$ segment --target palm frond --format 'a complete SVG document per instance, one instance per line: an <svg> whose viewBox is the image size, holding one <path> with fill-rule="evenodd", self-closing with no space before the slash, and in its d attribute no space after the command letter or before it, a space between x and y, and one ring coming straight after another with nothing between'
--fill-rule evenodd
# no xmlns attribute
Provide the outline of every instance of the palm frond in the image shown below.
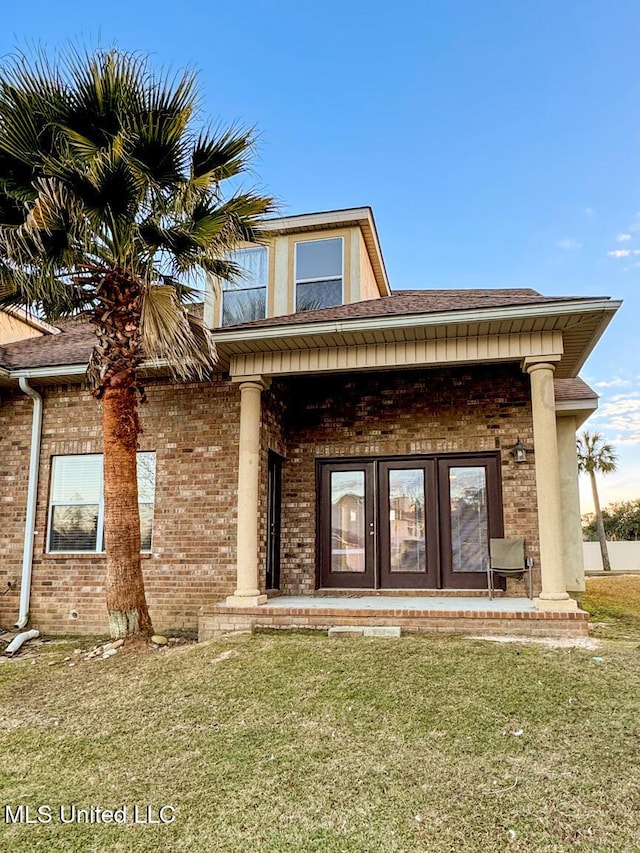
<svg viewBox="0 0 640 853"><path fill-rule="evenodd" d="M143 347L147 358L166 360L173 373L181 379L201 379L209 375L214 368L217 356L215 346L208 329L196 318L188 314L184 307L180 302L175 288L170 285L157 285L147 288L144 295L141 325Z"/></svg>
<svg viewBox="0 0 640 853"><path fill-rule="evenodd" d="M44 315L55 317L86 309L105 312L104 282L127 282L122 301L112 294L114 305L143 329L147 354L168 359L177 375L199 376L211 369L215 354L202 326L189 319L181 303L193 297L188 285L206 275L233 279L242 274L227 255L242 242L261 242L261 220L276 208L273 198L255 191L237 191L229 197L223 192L226 179L235 179L247 170L254 150L254 132L234 126L206 131L192 127L198 98L195 77L190 71L173 76L154 72L144 54L100 50L91 54L74 51L50 61L42 52L31 62L19 55L0 65L0 295L17 304L34 305ZM127 305L128 293L139 295ZM143 308L136 300L144 293Z"/></svg>
<svg viewBox="0 0 640 853"><path fill-rule="evenodd" d="M219 127L209 133L200 135L193 147L191 158L191 184L200 189L206 189L227 179L238 175L247 169L254 149L254 131L241 129L235 125L226 129Z"/></svg>

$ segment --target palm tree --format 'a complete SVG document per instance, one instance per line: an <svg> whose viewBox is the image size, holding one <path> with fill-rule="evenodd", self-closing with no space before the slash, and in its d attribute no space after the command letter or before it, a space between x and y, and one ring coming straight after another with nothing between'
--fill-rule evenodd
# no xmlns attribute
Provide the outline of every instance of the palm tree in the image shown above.
<svg viewBox="0 0 640 853"><path fill-rule="evenodd" d="M599 500L595 472L607 474L616 470L617 456L611 444L605 442L598 432L590 433L584 430L577 440L578 460L579 470L589 474L591 485L595 512L597 533L600 545L603 567L604 571L610 571L611 567L608 552L602 513Z"/></svg>
<svg viewBox="0 0 640 853"><path fill-rule="evenodd" d="M164 358L177 378L202 380L215 365L215 349L205 326L187 313L186 303L196 295L190 284L203 275L234 279L241 271L224 257L242 241L260 242L260 221L273 207L272 199L238 186L238 179L249 167L254 143L253 133L236 127L212 129L194 127L198 94L192 73L170 78L153 72L144 56L116 51L99 51L87 55L74 52L52 60L43 55L13 57L0 68L0 304L20 304L50 320L85 312L95 328L96 338L87 374L102 411L104 466L105 539L107 556L106 601L112 637L151 632L140 561L140 534L136 473L136 452L140 430L138 403L145 400L138 372L145 359ZM222 185L230 180L234 191L223 194Z"/></svg>

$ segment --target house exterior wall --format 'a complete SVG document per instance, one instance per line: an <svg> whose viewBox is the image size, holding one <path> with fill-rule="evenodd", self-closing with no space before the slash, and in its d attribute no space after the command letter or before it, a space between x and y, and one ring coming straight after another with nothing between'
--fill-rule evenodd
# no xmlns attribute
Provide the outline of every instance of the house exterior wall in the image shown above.
<svg viewBox="0 0 640 853"><path fill-rule="evenodd" d="M156 630L196 631L199 608L205 603L214 603L233 591L236 577L235 561L239 395L238 386L221 381L210 384L176 385L155 382L146 386L149 402L140 408L143 426L139 449L156 451L156 488L152 553L142 557L148 603ZM104 593L105 558L102 554L46 554L47 514L52 455L103 452L99 408L86 389L76 386L41 389L44 409L31 599L31 624L45 631L71 633L106 633L107 627ZM31 424L31 403L24 395L18 394L0 404L0 473L1 501L0 588L4 589L8 580L20 580ZM12 625L18 614L19 584L0 599L0 625Z"/></svg>
<svg viewBox="0 0 640 853"><path fill-rule="evenodd" d="M366 300L380 297L380 291L373 270L364 239L361 232L357 232L357 246L359 254L359 274L358 278L359 290L359 300Z"/></svg>
<svg viewBox="0 0 640 853"><path fill-rule="evenodd" d="M563 564L567 591L580 593L585 591L584 562L578 479L578 463L576 441L576 422L574 417L564 416L556 419L562 511L563 545Z"/></svg>
<svg viewBox="0 0 640 853"><path fill-rule="evenodd" d="M540 578L534 461L531 453L526 463L516 464L510 452L518 436L528 448L533 445L529 381L516 364L301 378L282 382L282 393L287 399L287 458L283 469L282 544L281 590L288 594L309 594L315 589L316 541L316 460L347 457L500 451L505 536L524 536L527 552L534 560L534 588L539 587ZM521 584L510 585L509 592L523 592Z"/></svg>
<svg viewBox="0 0 640 853"><path fill-rule="evenodd" d="M25 526L30 450L32 407L31 400L24 394L13 394L4 389L0 394L0 594L0 617L0 626L7 628L17 620L19 595L17 588L9 590L8 583L18 583L21 575Z"/></svg>
<svg viewBox="0 0 640 853"><path fill-rule="evenodd" d="M285 404L282 395L278 393L276 389L269 388L262 392L261 407L261 445L259 491L259 586L262 591L266 588L267 516L268 499L267 495L268 479L268 454L271 449L285 459L287 452L284 433L284 424L286 416Z"/></svg>
<svg viewBox="0 0 640 853"><path fill-rule="evenodd" d="M30 324L15 316L4 311L0 310L0 344L6 344L24 339L41 336L42 332Z"/></svg>
<svg viewBox="0 0 640 853"><path fill-rule="evenodd" d="M271 448L283 457L281 588L285 593L310 593L315 589L316 531L316 458L501 451L505 535L523 535L539 572L533 460L517 466L508 452L518 436L528 448L532 443L528 379L515 364L301 377L275 380L262 394L259 503L260 587L265 583L267 495L267 454ZM156 452L156 488L152 553L142 557L148 602L156 631L196 631L199 609L234 593L236 582L236 513L240 391L236 384L220 379L212 383L180 385L157 381L147 383L148 404L141 407L143 430L139 449ZM102 452L99 408L86 389L77 385L42 388L44 411L31 601L32 624L44 631L64 633L104 633L107 629L104 600L104 555L46 554L47 517L52 455ZM1 495L0 588L20 579L32 409L27 397L17 392L0 404L0 479ZM18 613L19 583L0 599L0 625L12 625Z"/></svg>
<svg viewBox="0 0 640 853"><path fill-rule="evenodd" d="M295 312L295 244L299 242L329 239L339 237L343 239L343 304L379 297L380 293L367 250L360 228L356 226L272 236L266 240L268 251L268 276L266 306L266 317L286 315ZM210 281L205 300L204 320L210 327L219 327L221 319L221 287L219 282L215 288ZM251 244L240 244L245 248Z"/></svg>

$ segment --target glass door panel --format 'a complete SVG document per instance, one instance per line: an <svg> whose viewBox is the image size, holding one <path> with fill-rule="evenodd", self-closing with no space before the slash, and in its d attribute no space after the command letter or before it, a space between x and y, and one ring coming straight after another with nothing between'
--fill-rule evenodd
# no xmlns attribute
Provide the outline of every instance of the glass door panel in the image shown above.
<svg viewBox="0 0 640 853"><path fill-rule="evenodd" d="M366 550L365 475L365 471L331 471L330 476L331 510L331 572L365 572L365 554Z"/></svg>
<svg viewBox="0 0 640 853"><path fill-rule="evenodd" d="M374 502L374 463L330 463L321 467L320 522L319 528L320 581L322 587L345 587L370 588L374 587L375 551Z"/></svg>
<svg viewBox="0 0 640 853"><path fill-rule="evenodd" d="M425 478L423 469L412 469L398 470L390 469L388 473L389 499L389 542L390 546L389 569L391 573L406 572L426 572L425 501Z"/></svg>
<svg viewBox="0 0 640 853"><path fill-rule="evenodd" d="M486 569L489 539L503 535L498 456L481 457L460 457L439 460L439 486L441 583L443 588L484 589L487 585Z"/></svg>
<svg viewBox="0 0 640 853"><path fill-rule="evenodd" d="M437 531L433 503L435 492L435 467L432 459L380 462L378 507L379 517L379 546L380 586L386 588L412 588L427 587L435 584L437 561L435 549Z"/></svg>
<svg viewBox="0 0 640 853"><path fill-rule="evenodd" d="M486 482L486 471L483 465L476 467L449 467L449 506L451 529L452 561L452 572L485 572L488 555L488 524Z"/></svg>

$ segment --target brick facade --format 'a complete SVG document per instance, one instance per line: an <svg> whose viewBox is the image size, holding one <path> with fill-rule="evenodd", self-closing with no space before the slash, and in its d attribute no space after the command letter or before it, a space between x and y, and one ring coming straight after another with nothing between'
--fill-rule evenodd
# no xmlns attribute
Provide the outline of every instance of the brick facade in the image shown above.
<svg viewBox="0 0 640 853"><path fill-rule="evenodd" d="M288 594L308 594L315 588L316 534L315 459L351 457L500 451L505 536L524 536L528 554L534 558L534 587L539 585L538 522L536 508L535 473L533 462L517 465L509 451L519 437L528 448L533 445L529 381L517 365L493 365L489 366L306 377L282 382L281 393L287 401L286 432L287 458L283 469L282 544L281 590ZM520 591L520 586L512 585L510 591Z"/></svg>
<svg viewBox="0 0 640 853"><path fill-rule="evenodd" d="M369 626L373 623L376 627L399 627L402 633L461 633L485 635L505 634L552 637L579 637L588 635L588 614L584 612L503 612L422 610L358 609L355 604L352 609L313 608L250 608L213 606L205 609L199 625L199 640L207 640L230 632L260 629L275 630L279 629L322 630L339 626L355 628Z"/></svg>
<svg viewBox="0 0 640 853"><path fill-rule="evenodd" d="M220 600L235 589L235 529L239 411L238 387L220 380L209 384L177 385L156 382L146 385L149 403L141 408L143 428L139 449L156 451L156 488L152 554L142 558L148 602L156 630L196 631L200 606ZM50 555L45 552L51 457L57 454L102 453L99 406L81 386L43 388L44 412L31 598L31 624L49 632L102 633L107 631L104 591L105 558L101 555ZM2 540L0 555L0 589L6 588L7 581L20 580L32 405L22 393L3 399L0 409L0 483L3 497ZM0 624L7 628L18 617L19 585L0 599ZM7 496L13 496L6 515Z"/></svg>
<svg viewBox="0 0 640 853"><path fill-rule="evenodd" d="M317 458L497 451L501 453L505 535L523 535L538 567L537 521L533 464L516 465L508 451L518 436L528 448L533 444L528 379L515 364L486 366L277 379L263 394L260 502L261 581L264 585L267 451L271 448L283 456L281 589L288 594L311 593L315 587L316 490L315 467ZM156 630L196 631L200 607L213 605L235 589L236 499L240 392L237 386L221 379L211 383L176 385L157 380L146 385L149 401L141 410L144 430L139 449L155 451L157 472L152 554L143 560L147 597ZM100 555L46 555L45 546L52 455L94 453L102 451L99 408L84 387L43 387L44 414L31 603L32 624L48 632L99 633L107 631L103 584L105 559ZM9 581L20 580L32 407L25 395L5 392L0 405L0 505L2 509L0 551L0 592ZM18 616L19 584L0 599L0 624L7 628Z"/></svg>

